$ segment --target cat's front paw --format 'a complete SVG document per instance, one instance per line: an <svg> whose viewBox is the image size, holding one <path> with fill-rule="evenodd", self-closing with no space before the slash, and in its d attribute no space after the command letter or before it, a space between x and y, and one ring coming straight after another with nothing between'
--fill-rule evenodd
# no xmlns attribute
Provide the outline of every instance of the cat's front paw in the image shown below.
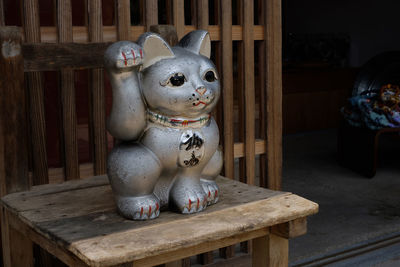
<svg viewBox="0 0 400 267"><path fill-rule="evenodd" d="M189 214L199 212L203 210L207 207L207 197L202 188L199 184L180 186L175 184L170 193L171 199L176 207L184 214Z"/></svg>
<svg viewBox="0 0 400 267"><path fill-rule="evenodd" d="M218 201L219 197L219 190L218 186L215 181L211 180L204 179L200 179L203 189L207 196L207 205L211 205L216 203Z"/></svg>
<svg viewBox="0 0 400 267"><path fill-rule="evenodd" d="M138 220L144 220L153 219L158 217L160 213L160 203L157 197L154 194L136 197L117 197L117 205L120 213L125 217L129 219Z"/></svg>

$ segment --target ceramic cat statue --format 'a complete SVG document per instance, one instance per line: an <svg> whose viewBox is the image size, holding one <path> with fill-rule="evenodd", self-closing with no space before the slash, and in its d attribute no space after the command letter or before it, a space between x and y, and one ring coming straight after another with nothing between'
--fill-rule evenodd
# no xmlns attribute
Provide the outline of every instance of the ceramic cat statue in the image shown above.
<svg viewBox="0 0 400 267"><path fill-rule="evenodd" d="M121 142L108 154L107 171L119 212L125 217L134 220L144 220L158 217L161 209L168 209L187 214L201 211L218 201L219 193L215 178L220 173L223 161L222 152L218 147L219 135L217 124L210 114L220 97L220 85L215 66L210 59L211 45L208 32L200 30L185 35L176 46L170 47L159 35L152 33L144 33L137 42L122 41L112 44L105 52L105 63L113 89L113 100L111 113L107 122L108 131Z"/></svg>

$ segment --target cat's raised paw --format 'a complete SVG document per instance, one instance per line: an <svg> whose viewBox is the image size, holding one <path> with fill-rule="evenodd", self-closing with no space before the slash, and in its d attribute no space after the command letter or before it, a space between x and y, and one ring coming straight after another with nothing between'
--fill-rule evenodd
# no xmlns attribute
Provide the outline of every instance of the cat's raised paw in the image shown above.
<svg viewBox="0 0 400 267"><path fill-rule="evenodd" d="M136 44L131 42L124 45L120 47L120 54L116 56L118 58L116 63L118 68L128 68L133 66L137 66L141 65L144 57L143 50L140 46Z"/></svg>
<svg viewBox="0 0 400 267"><path fill-rule="evenodd" d="M122 215L128 218L136 220L144 220L153 219L158 217L160 213L160 203L158 199L155 195L151 194L151 195L142 196L138 197L118 197L117 200L120 211Z"/></svg>

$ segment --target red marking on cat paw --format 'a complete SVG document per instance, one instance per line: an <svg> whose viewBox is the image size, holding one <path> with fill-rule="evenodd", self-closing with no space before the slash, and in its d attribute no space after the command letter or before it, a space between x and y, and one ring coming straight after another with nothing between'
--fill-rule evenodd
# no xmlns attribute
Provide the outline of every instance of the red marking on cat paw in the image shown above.
<svg viewBox="0 0 400 267"><path fill-rule="evenodd" d="M142 49L139 49L140 55L141 60L143 57Z"/></svg>
<svg viewBox="0 0 400 267"><path fill-rule="evenodd" d="M191 209L191 205L192 203L190 198L189 201L189 208L188 206L190 212Z"/></svg>
<svg viewBox="0 0 400 267"><path fill-rule="evenodd" d="M148 214L149 218L151 214L151 206L149 206L149 210Z"/></svg>
<svg viewBox="0 0 400 267"><path fill-rule="evenodd" d="M127 60L126 56L124 52L121 52L122 55L124 59L124 63L126 67L127 65Z"/></svg>
<svg viewBox="0 0 400 267"><path fill-rule="evenodd" d="M156 212L159 208L159 205L160 204L156 203Z"/></svg>
<svg viewBox="0 0 400 267"><path fill-rule="evenodd" d="M133 49L131 49L131 51L133 58L133 64L135 64L135 54Z"/></svg>
<svg viewBox="0 0 400 267"><path fill-rule="evenodd" d="M215 199L218 195L218 190L216 190L215 193Z"/></svg>
<svg viewBox="0 0 400 267"><path fill-rule="evenodd" d="M140 217L142 217L143 213L143 207L141 207Z"/></svg>
<svg viewBox="0 0 400 267"><path fill-rule="evenodd" d="M200 101L194 105L197 106L201 104L205 105L206 107L208 104L202 101Z"/></svg>
<svg viewBox="0 0 400 267"><path fill-rule="evenodd" d="M208 197L211 197L211 193L212 192L208 191Z"/></svg>
<svg viewBox="0 0 400 267"><path fill-rule="evenodd" d="M197 198L197 209L199 209L199 205L200 203L199 198Z"/></svg>

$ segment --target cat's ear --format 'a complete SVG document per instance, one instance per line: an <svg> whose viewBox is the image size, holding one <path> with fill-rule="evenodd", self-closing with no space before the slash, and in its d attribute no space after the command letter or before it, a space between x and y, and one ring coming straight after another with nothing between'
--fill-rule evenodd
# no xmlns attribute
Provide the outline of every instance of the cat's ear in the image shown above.
<svg viewBox="0 0 400 267"><path fill-rule="evenodd" d="M210 59L211 51L211 42L210 37L208 32L204 30L197 30L189 33L184 36L180 41L178 45L186 49L191 51L191 52L205 56Z"/></svg>
<svg viewBox="0 0 400 267"><path fill-rule="evenodd" d="M144 52L144 57L142 67L144 69L150 66L163 59L172 58L174 57L174 53L168 44L163 38L156 34L151 32L147 32L142 34L139 39L137 43L143 48Z"/></svg>

